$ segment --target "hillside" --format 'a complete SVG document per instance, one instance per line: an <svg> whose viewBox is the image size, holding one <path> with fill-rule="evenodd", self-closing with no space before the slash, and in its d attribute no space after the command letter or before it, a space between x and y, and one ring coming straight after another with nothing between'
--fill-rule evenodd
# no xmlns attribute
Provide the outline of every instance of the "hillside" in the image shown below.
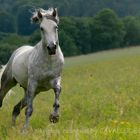
<svg viewBox="0 0 140 140"><path fill-rule="evenodd" d="M37 139L44 140L44 139L51 140L67 140L71 139L73 140L77 139L84 140L105 140L103 139L111 140L115 139L120 140L139 140L140 134L139 132L140 128L140 95L140 71L140 47L135 47L133 48L124 49L118 50L108 51L87 55L80 56L76 57L66 58L66 62L65 67L63 72L62 85L62 90L60 106L60 116L61 114L60 122L56 124L49 123L48 118L50 111L51 111L54 98L54 95L52 91L43 93L37 96L34 102L34 112L31 118L30 128L28 134L25 135L21 134L21 131L24 120L24 111L21 112L21 114L17 120L17 124L16 127L11 127L11 116L12 108L19 100L23 96L23 92L19 86L15 87L14 90L15 93L5 99L3 106L0 110L0 139L13 140L25 140L23 139L32 140L30 139L39 140Z"/></svg>

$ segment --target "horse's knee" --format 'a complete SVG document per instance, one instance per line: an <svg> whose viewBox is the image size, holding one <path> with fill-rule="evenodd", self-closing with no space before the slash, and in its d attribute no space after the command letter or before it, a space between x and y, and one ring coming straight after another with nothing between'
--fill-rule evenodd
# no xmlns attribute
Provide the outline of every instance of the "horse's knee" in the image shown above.
<svg viewBox="0 0 140 140"><path fill-rule="evenodd" d="M54 90L55 93L59 93L60 94L62 89L61 86L56 86L54 89Z"/></svg>
<svg viewBox="0 0 140 140"><path fill-rule="evenodd" d="M60 106L60 104L55 102L53 105L54 108L59 108Z"/></svg>
<svg viewBox="0 0 140 140"><path fill-rule="evenodd" d="M27 107L25 111L25 115L30 117L32 115L33 109L31 106L29 107Z"/></svg>

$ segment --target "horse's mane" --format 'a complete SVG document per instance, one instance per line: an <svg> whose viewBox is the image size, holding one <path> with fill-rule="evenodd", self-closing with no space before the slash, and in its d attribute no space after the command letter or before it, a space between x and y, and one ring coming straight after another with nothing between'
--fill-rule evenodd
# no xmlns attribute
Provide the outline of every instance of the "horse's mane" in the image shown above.
<svg viewBox="0 0 140 140"><path fill-rule="evenodd" d="M54 18L53 15L54 10L58 11L56 10L58 9L50 8L47 10L45 10L41 8L38 9L35 9L35 11L31 13L34 15L31 17L31 21L33 21L33 19L38 19L38 12L40 12L41 13L43 17L49 17L47 18L52 19L58 23L59 23L59 18L57 14Z"/></svg>

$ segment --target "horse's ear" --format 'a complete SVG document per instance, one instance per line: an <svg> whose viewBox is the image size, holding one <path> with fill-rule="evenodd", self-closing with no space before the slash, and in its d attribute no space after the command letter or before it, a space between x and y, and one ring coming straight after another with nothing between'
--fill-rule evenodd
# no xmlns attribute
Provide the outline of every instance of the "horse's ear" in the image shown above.
<svg viewBox="0 0 140 140"><path fill-rule="evenodd" d="M53 11L52 16L55 17L57 16L57 8L53 8Z"/></svg>
<svg viewBox="0 0 140 140"><path fill-rule="evenodd" d="M39 22L42 18L43 16L40 10L41 9L37 9L34 13L33 11L33 17L32 15L31 22L34 23L39 23Z"/></svg>
<svg viewBox="0 0 140 140"><path fill-rule="evenodd" d="M39 10L37 14L38 14L38 18L41 19L42 19L43 16L42 15L41 11Z"/></svg>

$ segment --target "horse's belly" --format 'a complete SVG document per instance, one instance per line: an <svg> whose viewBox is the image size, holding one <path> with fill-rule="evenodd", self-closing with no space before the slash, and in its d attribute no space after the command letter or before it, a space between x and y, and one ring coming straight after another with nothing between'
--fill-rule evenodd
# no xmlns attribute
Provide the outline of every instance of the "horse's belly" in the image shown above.
<svg viewBox="0 0 140 140"><path fill-rule="evenodd" d="M22 67L15 67L15 65L12 66L16 68L13 68L13 76L16 81L23 87L26 87L27 85L27 83L28 79L26 70L21 66Z"/></svg>

